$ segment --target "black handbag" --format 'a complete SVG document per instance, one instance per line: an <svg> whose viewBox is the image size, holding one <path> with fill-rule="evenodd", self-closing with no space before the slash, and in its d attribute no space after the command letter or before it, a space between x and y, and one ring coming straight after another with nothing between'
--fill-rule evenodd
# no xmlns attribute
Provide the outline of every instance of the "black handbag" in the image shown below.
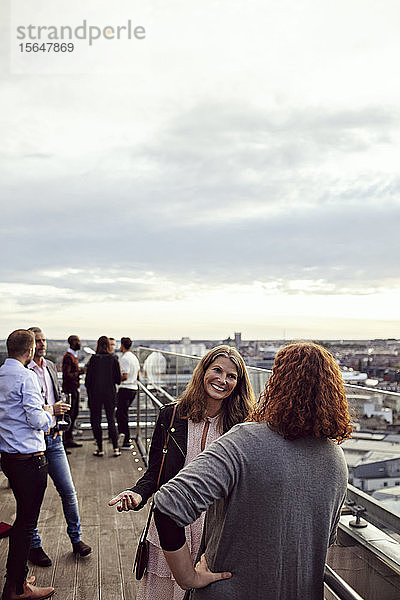
<svg viewBox="0 0 400 600"><path fill-rule="evenodd" d="M133 571L137 580L143 579L142 578L147 569L148 560L149 554L149 543L147 539L148 530L150 525L151 520L153 511L153 502L152 502L147 521L145 526L140 537L137 549L133 567Z"/></svg>
<svg viewBox="0 0 400 600"><path fill-rule="evenodd" d="M150 508L148 517L144 528L140 537L132 570L137 580L141 580L147 569L149 553L149 543L147 539L147 536L151 520L154 510L154 500L153 500ZM158 490L160 482L161 475L165 460L168 448L167 448L170 435L169 430L171 429L175 416L177 405L175 404L173 411L169 428L162 451L162 459L158 476L156 489Z"/></svg>

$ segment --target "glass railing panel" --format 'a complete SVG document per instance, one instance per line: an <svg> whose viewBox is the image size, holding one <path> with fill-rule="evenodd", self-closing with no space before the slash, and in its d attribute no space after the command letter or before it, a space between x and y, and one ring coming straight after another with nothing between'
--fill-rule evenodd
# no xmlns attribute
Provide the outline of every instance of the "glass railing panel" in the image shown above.
<svg viewBox="0 0 400 600"><path fill-rule="evenodd" d="M142 382L139 382L139 388L136 397L136 417L135 438L140 451L143 457L145 464L148 464L148 459L150 448L152 438L159 411L163 404Z"/></svg>
<svg viewBox="0 0 400 600"><path fill-rule="evenodd" d="M188 384L191 379L193 372L200 359L195 357L176 356L176 397L180 396L186 388Z"/></svg>
<svg viewBox="0 0 400 600"><path fill-rule="evenodd" d="M365 418L358 419L365 428L378 428L380 421L383 429L388 426L400 426L400 394L395 392L354 385L345 385L345 389L350 409L355 416L366 414Z"/></svg>
<svg viewBox="0 0 400 600"><path fill-rule="evenodd" d="M250 381L257 401L259 400L260 394L264 391L266 383L267 383L272 372L273 371L261 369L253 367L247 367L247 369Z"/></svg>

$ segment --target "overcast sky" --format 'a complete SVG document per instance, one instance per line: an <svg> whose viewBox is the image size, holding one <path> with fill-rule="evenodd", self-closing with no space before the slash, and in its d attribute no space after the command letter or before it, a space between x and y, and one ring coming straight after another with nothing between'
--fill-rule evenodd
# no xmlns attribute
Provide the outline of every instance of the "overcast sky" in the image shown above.
<svg viewBox="0 0 400 600"><path fill-rule="evenodd" d="M400 337L399 233L400 229L400 85L398 75L400 6L397 1L254 0L250 3L234 0L192 2L156 0L107 2L89 1L12 0L10 14L2 3L0 194L1 198L0 337L16 328L39 324L50 337L63 337L73 332L85 337L130 335L137 338L223 338L240 330L243 338L351 338ZM19 56L15 27L26 22L80 25L83 19L103 25L123 23L128 19L146 28L146 40L97 41L90 48L81 46L68 56Z"/></svg>

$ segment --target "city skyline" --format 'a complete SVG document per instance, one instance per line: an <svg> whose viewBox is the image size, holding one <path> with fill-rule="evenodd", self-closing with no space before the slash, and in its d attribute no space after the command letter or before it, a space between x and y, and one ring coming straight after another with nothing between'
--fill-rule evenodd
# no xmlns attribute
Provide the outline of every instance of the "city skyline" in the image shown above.
<svg viewBox="0 0 400 600"><path fill-rule="evenodd" d="M389 0L384 4L340 1L329 7L314 0L244 3L206 0L194 10L181 0L144 2L117 0L112 7L87 0L84 11L77 0L55 7L49 0L38 0L32 5L18 0L1 4L1 74L2 148L0 152L1 237L0 296L0 337L5 338L13 329L39 324L49 337L63 339L73 332L92 340L105 333L117 337L128 333L138 339L168 338L222 339L240 330L244 339L355 339L400 338L400 278L398 266L400 210L398 164L400 145L400 83L395 75L400 51L397 25L400 15L399 3ZM70 56L55 57L51 71L41 70L42 57L31 58L31 71L18 71L10 57L19 4L36 23L125 23L127 19L146 28L146 38L137 42L99 40L83 52L79 44ZM12 4L14 11L11 22L7 11Z"/></svg>

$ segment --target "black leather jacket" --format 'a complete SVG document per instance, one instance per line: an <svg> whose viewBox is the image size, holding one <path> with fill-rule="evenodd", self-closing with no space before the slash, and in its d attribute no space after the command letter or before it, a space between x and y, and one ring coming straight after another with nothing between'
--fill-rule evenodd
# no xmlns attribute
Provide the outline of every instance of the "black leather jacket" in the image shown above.
<svg viewBox="0 0 400 600"><path fill-rule="evenodd" d="M188 420L178 418L175 414L175 418L171 428L170 425L173 409L176 403L172 403L165 405L161 410L155 428L152 439L149 456L149 466L142 478L137 481L135 486L130 489L142 496L142 501L135 510L141 509L147 502L147 501L157 489L157 481L162 458L162 452L168 430L170 434L167 448L167 452L162 471L160 481L160 486L168 481L172 478L181 470L184 465L187 449Z"/></svg>

